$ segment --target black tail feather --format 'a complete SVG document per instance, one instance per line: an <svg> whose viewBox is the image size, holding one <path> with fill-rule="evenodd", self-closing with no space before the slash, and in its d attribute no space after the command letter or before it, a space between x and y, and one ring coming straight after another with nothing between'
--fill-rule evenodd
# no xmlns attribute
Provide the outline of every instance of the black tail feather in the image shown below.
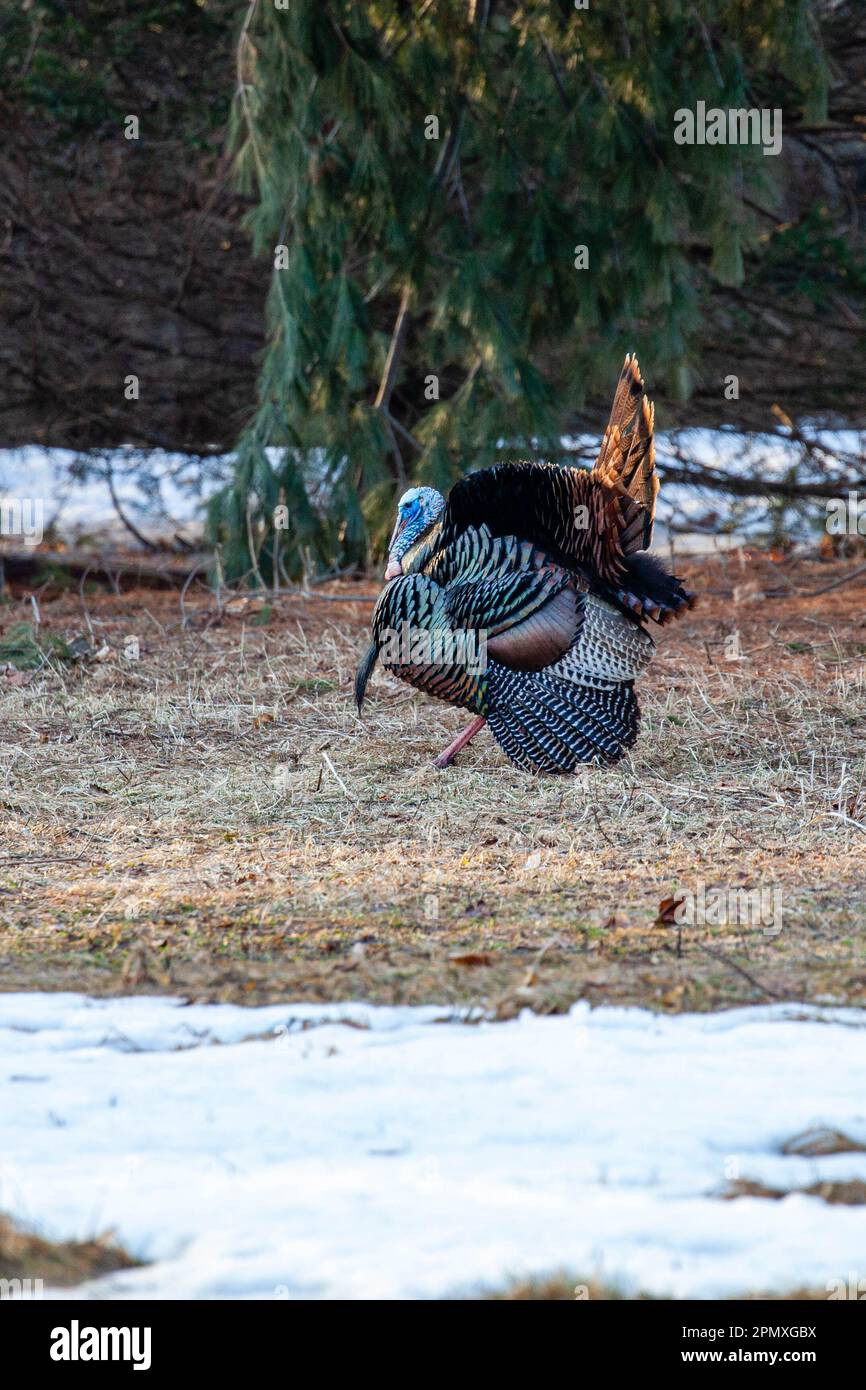
<svg viewBox="0 0 866 1390"><path fill-rule="evenodd" d="M378 645L374 642L369 647L356 673L354 689L356 703L359 713L361 712L367 684L378 659Z"/></svg>
<svg viewBox="0 0 866 1390"><path fill-rule="evenodd" d="M695 594L686 589L678 577L670 575L657 558L644 552L637 552L625 558L626 575L621 588L617 589L616 596L619 603L642 618L649 617L662 624L695 604Z"/></svg>

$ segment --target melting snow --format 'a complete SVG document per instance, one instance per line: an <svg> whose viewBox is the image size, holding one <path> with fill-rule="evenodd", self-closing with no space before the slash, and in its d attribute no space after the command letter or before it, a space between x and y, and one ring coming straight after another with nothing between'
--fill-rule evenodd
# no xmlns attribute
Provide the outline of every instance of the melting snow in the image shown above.
<svg viewBox="0 0 866 1390"><path fill-rule="evenodd" d="M567 1016L468 1025L440 1008L292 1005L261 1008L197 1005L161 998L94 1000L71 994L0 995L0 1208L52 1238L86 1237L111 1226L130 1251L152 1264L89 1284L92 1297L425 1297L501 1285L510 1277L564 1270L685 1298L817 1286L861 1268L866 1240L866 1207L829 1206L815 1198L719 1200L729 1178L757 1179L786 1190L826 1179L866 1178L866 1153L808 1159L783 1156L780 1146L809 1126L828 1125L866 1144L866 1013L787 1006L663 1018L641 1010L576 1005Z"/></svg>
<svg viewBox="0 0 866 1390"><path fill-rule="evenodd" d="M150 537L173 535L178 529L191 541L201 536L204 501L232 475L231 455L203 457L126 447L95 454L90 462L99 474L99 459L110 463L119 500ZM74 540L83 533L131 541L113 506L106 478L92 474L85 480L70 477L70 465L89 456L35 445L14 449L0 449L0 497L42 499L46 528L50 523L64 540ZM657 457L662 471L666 462L677 462L672 450L678 448L701 467L736 474L748 472L782 479L799 462L799 481L813 481L823 476L820 470L803 461L800 448L779 434L747 435L731 429L716 430L695 428L657 436ZM656 545L665 544L671 526L685 533L677 538L678 550L703 550L730 546L732 538L719 533L730 524L740 537L766 527L767 502L760 498L737 503L723 493L670 483L664 485L660 496ZM838 476L837 455L863 458L866 436L853 430L810 428L808 432L831 476ZM308 481L314 500L323 483L320 467L312 457L308 465ZM579 436L564 438L564 445L594 451L597 439ZM826 516L820 500L812 509L817 519ZM272 462L276 463L281 450L269 449ZM846 486L840 483L839 496L846 496ZM688 531L698 521L702 531ZM703 534L708 527L717 534Z"/></svg>

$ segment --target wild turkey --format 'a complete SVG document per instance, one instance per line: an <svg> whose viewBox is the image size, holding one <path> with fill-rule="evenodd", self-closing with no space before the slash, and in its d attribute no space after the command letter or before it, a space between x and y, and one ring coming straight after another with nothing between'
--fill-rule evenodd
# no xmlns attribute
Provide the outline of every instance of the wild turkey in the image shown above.
<svg viewBox="0 0 866 1390"><path fill-rule="evenodd" d="M620 758L638 736L639 712L632 682L649 661L655 644L644 625L649 618L660 625L692 605L695 596L645 552L651 542L658 482L654 467L653 408L646 396L636 357L628 355L620 375L609 422L593 470L531 462L506 463L470 474L455 485L447 501L431 487L412 488L401 498L382 590L372 620L373 641L357 673L355 691L359 712L376 659L397 676L432 695L474 712L476 719L435 762L445 767L486 722L508 758L523 769L570 773L580 763L609 764Z"/></svg>

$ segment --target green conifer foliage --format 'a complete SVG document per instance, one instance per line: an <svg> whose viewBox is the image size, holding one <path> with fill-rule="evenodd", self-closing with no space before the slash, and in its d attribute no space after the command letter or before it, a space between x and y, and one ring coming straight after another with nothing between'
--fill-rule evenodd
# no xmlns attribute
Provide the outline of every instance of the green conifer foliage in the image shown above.
<svg viewBox="0 0 866 1390"><path fill-rule="evenodd" d="M675 142L676 111L703 103L720 108L781 107L787 119L819 119L827 83L811 0L611 0L579 9L569 0L446 0L368 4L346 0L252 0L240 39L233 130L239 178L256 199L249 221L256 253L273 265L257 409L238 446L236 478L210 509L211 534L222 542L225 573L273 580L275 546L286 575L310 566L363 564L386 533L396 491L414 479L446 490L463 471L509 455L554 454L564 426L588 393L612 380L628 347L652 364L653 381L687 394L703 274L736 285L756 234L749 194L772 203L775 160L754 145L688 145ZM281 501L288 508L289 530L275 532L272 518Z"/></svg>

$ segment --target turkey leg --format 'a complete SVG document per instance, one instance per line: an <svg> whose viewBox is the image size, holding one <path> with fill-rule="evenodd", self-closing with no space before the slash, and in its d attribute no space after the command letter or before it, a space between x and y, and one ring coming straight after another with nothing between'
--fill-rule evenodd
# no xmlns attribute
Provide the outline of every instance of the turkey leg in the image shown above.
<svg viewBox="0 0 866 1390"><path fill-rule="evenodd" d="M458 752L467 745L486 723L486 718L479 716L459 735L454 739L434 761L433 766L439 768L444 768L450 765Z"/></svg>

